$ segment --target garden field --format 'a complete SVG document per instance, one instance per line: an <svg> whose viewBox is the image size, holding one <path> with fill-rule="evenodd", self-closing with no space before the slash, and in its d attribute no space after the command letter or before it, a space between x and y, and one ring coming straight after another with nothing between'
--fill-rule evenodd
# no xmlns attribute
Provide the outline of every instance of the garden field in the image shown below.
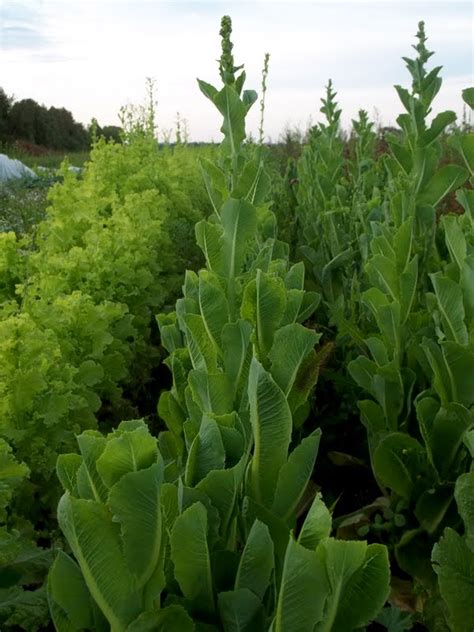
<svg viewBox="0 0 474 632"><path fill-rule="evenodd" d="M442 83L440 66L433 65L423 22L419 23L412 56L403 58L408 72L406 86L394 86L400 109L396 127L379 130L362 108L348 133L342 129L335 87L329 80L320 110L323 119L302 138L271 146L263 142L268 61L265 57L260 94L245 87L245 70L234 61L230 17L221 18L220 86L198 79L198 88L222 117L221 145L158 144L152 103L143 116L126 120L120 143L95 137L90 154L71 155L56 172L55 156L38 176L0 184L0 631L117 632L378 632L474 632L474 137L468 116L474 105L474 87L460 93L466 114L461 122L451 110L432 115ZM247 139L245 119L252 106L261 110L260 139Z"/></svg>

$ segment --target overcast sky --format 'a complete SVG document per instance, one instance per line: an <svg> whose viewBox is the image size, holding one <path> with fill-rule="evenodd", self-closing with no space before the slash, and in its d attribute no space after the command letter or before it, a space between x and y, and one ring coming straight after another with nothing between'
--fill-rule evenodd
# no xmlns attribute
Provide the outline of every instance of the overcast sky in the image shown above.
<svg viewBox="0 0 474 632"><path fill-rule="evenodd" d="M409 85L409 75L400 56L411 55L418 21L425 19L429 48L437 51L430 64L442 65L444 82L436 102L435 111L448 108L462 113L461 89L473 84L473 3L440 0L358 1L291 1L190 2L150 0L0 0L0 86L18 99L30 97L46 105L63 106L72 111L75 118L86 124L95 116L101 124L117 124L120 105L143 102L146 76L156 78L158 109L158 124L163 129L173 128L177 110L187 119L192 140L219 140L219 116L198 90L196 77L218 84L217 59L220 53L219 24L223 13L233 17L235 62L245 64L248 77L246 87L259 90L264 52L271 54L265 126L266 135L275 141L286 125L305 127L310 119L314 122L320 119L319 102L328 78L332 78L343 110L343 123L347 125L360 108L367 109L372 117L376 108L383 123L391 124L401 110L393 84ZM258 109L255 105L248 128L255 133L258 126Z"/></svg>

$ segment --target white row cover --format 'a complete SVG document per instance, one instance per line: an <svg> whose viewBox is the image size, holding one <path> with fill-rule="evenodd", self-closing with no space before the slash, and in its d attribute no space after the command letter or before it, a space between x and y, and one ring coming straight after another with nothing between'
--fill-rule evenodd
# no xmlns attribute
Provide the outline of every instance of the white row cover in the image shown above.
<svg viewBox="0 0 474 632"><path fill-rule="evenodd" d="M0 183L14 178L31 177L36 177L34 172L20 161L16 159L12 159L5 155L0 153Z"/></svg>

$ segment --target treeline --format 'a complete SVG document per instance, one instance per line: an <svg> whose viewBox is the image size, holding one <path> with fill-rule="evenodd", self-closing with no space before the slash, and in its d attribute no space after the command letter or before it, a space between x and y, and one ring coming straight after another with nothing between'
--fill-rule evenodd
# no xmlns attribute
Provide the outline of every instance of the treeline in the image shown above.
<svg viewBox="0 0 474 632"><path fill-rule="evenodd" d="M120 141L120 128L116 126L109 126L101 127L95 122L86 128L82 123L75 121L71 112L65 108L49 107L44 106L29 98L17 101L12 97L7 95L4 89L0 87L0 143L9 144L16 141L31 143L50 149L76 151L87 150L90 146L93 127L97 135L102 135L109 139Z"/></svg>

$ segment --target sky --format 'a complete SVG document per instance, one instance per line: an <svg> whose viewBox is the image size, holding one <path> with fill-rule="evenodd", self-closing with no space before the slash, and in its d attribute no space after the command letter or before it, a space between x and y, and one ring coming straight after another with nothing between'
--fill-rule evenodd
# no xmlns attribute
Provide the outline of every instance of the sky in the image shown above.
<svg viewBox="0 0 474 632"><path fill-rule="evenodd" d="M119 124L118 113L122 105L144 102L146 77L151 77L156 81L157 117L161 134L175 127L176 113L186 119L191 140L220 140L220 118L210 102L199 92L196 77L219 86L217 59L220 55L219 20L224 13L232 17L235 62L246 64L247 87L259 91L264 54L271 53L265 116L265 136L275 142L286 127L305 128L321 119L320 104L328 78L332 79L343 114L342 121L345 128L363 107L383 125L393 124L402 107L393 87L394 83L409 87L409 76L401 57L416 54L411 48L419 19L425 20L429 48L436 51L429 66L442 65L443 86L435 102L433 113L449 108L462 115L461 89L474 84L473 3L441 0L374 0L370 1L308 0L213 1L109 0L0 0L0 86L16 99L31 98L47 106L67 107L80 122L88 124L94 116L101 125ZM256 135L260 115L257 104L249 116L248 130Z"/></svg>

